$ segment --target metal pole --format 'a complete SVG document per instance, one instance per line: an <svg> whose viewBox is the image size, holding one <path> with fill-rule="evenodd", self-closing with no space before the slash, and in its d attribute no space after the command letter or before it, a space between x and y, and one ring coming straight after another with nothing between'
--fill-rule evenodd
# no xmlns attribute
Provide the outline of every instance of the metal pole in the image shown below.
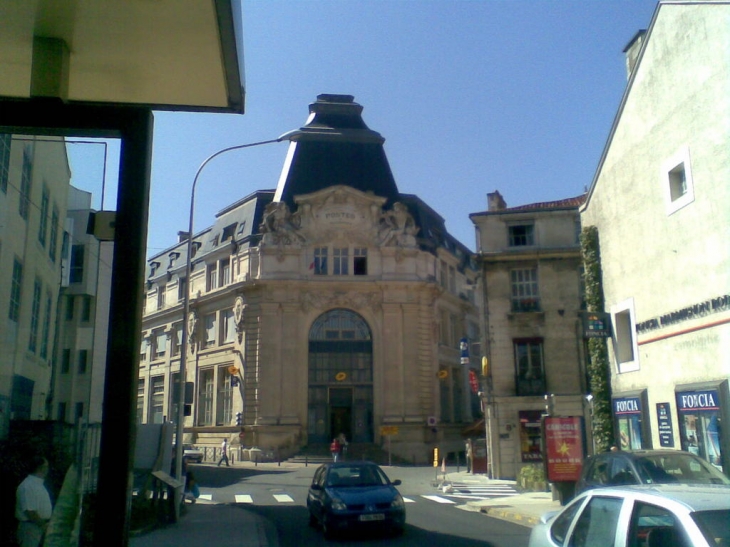
<svg viewBox="0 0 730 547"><path fill-rule="evenodd" d="M191 189L188 230L186 248L185 280L186 286L183 296L183 313L181 349L179 379L179 396L176 429L176 477L179 481L183 481L182 472L184 421L186 367L188 347L190 312L190 299L193 239L194 207L196 186L200 175L205 166L216 157L229 151L284 141L284 136L275 139L233 146L222 149L214 153L204 160L196 172ZM183 495L183 490L181 486L176 491L176 515Z"/></svg>

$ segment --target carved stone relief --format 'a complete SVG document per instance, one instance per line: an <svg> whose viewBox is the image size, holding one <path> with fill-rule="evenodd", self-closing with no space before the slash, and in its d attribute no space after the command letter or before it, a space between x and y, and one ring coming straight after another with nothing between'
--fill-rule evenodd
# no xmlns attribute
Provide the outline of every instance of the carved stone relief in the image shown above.
<svg viewBox="0 0 730 547"><path fill-rule="evenodd" d="M343 307L357 309L369 308L372 312L377 312L381 309L382 303L382 294L379 292L373 292L365 293L358 291L339 291L335 292L303 292L301 300L302 311L308 311L311 309L323 309L335 307Z"/></svg>

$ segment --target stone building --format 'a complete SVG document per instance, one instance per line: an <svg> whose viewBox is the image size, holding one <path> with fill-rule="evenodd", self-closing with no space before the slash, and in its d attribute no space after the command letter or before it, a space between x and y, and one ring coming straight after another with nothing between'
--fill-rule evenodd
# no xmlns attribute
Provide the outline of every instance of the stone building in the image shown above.
<svg viewBox="0 0 730 547"><path fill-rule="evenodd" d="M730 468L730 435L720 425L730 423L730 394L728 390L730 342L730 249L727 236L730 225L730 154L730 66L726 55L730 44L730 5L724 2L703 1L686 3L659 2L648 30L639 33L626 48L629 80L581 214L583 225L597 228L603 277L602 288L614 333L608 346L615 432L624 448L679 448L698 453L727 473Z"/></svg>
<svg viewBox="0 0 730 547"><path fill-rule="evenodd" d="M347 95L320 95L312 105L306 126L288 136L291 141L277 189L257 191L218 212L214 224L193 236L191 280L185 280L187 234L181 234L178 243L149 259L140 366L138 415L141 422L153 422L176 416L172 387L180 368L183 294L189 288L191 297L190 344L186 361L187 381L195 384L185 428L186 441L217 446L222 438L232 438L236 445L244 429L242 443L286 456L306 445L323 445L342 432L354 444L382 446L389 434L393 454L409 461L429 462L433 446L445 453L464 450L460 432L472 419L473 397L459 347L462 339L479 340L479 322L472 288L478 272L471 252L447 232L443 218L415 195L400 194L386 158L382 136L364 125L361 106Z"/></svg>
<svg viewBox="0 0 730 547"><path fill-rule="evenodd" d="M493 476L515 478L524 464L542 463L541 442L541 416L549 405L552 415L583 416L585 412L583 395L586 391L583 347L580 312L583 308L579 205L583 204L584 196L564 200L508 207L498 191L488 194L488 211L470 214L476 228L481 286L485 287L482 306L484 341L484 354L488 359L491 390L485 389L485 404L491 407L486 429Z"/></svg>

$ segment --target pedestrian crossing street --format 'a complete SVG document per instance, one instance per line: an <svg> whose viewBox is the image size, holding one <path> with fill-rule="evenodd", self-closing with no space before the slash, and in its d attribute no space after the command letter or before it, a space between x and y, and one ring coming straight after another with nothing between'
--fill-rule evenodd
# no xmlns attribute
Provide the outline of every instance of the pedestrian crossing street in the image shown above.
<svg viewBox="0 0 730 547"><path fill-rule="evenodd" d="M404 502L409 503L415 503L423 501L449 505L457 505L460 501L486 499L516 495L517 491L510 485L480 485L465 483L448 483L438 490L438 494L425 494L417 496L404 496ZM295 503L295 499L289 494L285 492L257 494L255 500L253 494L241 493L234 494L234 500L236 504L268 504L273 502L282 504ZM229 503L231 499L214 499L214 495L210 493L201 493L199 499L215 503Z"/></svg>

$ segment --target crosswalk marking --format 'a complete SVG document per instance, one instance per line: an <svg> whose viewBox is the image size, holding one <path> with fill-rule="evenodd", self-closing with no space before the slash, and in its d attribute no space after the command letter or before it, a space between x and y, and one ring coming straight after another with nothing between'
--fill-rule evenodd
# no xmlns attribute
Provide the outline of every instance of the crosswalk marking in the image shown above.
<svg viewBox="0 0 730 547"><path fill-rule="evenodd" d="M239 494L235 494L235 499L236 503L245 503L249 504L254 502L251 495Z"/></svg>
<svg viewBox="0 0 730 547"><path fill-rule="evenodd" d="M292 497L286 494L274 494L274 497L278 502L282 503L287 502L292 502L294 501Z"/></svg>
<svg viewBox="0 0 730 547"><path fill-rule="evenodd" d="M405 503L415 503L415 500L405 497L403 497Z"/></svg>
<svg viewBox="0 0 730 547"><path fill-rule="evenodd" d="M431 495L422 495L423 498L443 504L455 504L455 502L451 500L439 496Z"/></svg>
<svg viewBox="0 0 730 547"><path fill-rule="evenodd" d="M212 501L212 494L201 494L199 497L199 499L210 501Z"/></svg>

